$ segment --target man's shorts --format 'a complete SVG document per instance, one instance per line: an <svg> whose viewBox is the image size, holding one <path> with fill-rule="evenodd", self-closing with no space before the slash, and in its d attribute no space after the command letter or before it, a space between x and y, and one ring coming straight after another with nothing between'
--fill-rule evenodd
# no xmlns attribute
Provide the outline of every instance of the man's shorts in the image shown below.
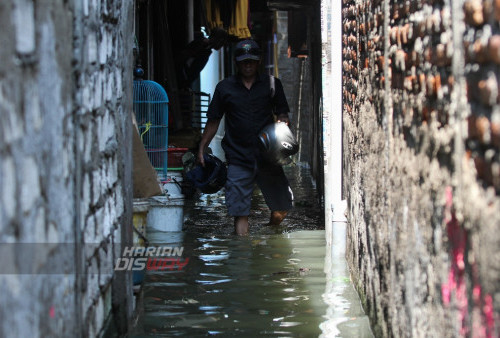
<svg viewBox="0 0 500 338"><path fill-rule="evenodd" d="M252 169L245 167L230 164L228 167L227 180L225 187L226 205L230 216L249 216L251 205L251 200L255 184L256 182L260 189L268 206L271 211L286 211L292 209L293 198L293 194L288 181L281 166L273 166L262 168L256 166Z"/></svg>

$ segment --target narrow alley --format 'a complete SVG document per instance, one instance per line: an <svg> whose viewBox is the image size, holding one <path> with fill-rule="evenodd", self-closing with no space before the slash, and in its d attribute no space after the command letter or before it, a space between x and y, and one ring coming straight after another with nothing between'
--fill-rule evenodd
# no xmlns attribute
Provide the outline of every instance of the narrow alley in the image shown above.
<svg viewBox="0 0 500 338"><path fill-rule="evenodd" d="M92 0L1 0L0 5L0 253L0 337L278 336L283 337L500 337L500 0ZM214 167L220 175L197 187L194 167L206 157L217 164L198 171L198 178ZM284 141L267 131L279 125L290 138ZM276 224L290 211L280 226L267 226L271 207ZM278 164L265 174L263 158ZM259 189L252 191L254 178L260 182L268 203ZM247 225L248 198L254 192ZM283 169L294 193L293 206L289 187Z"/></svg>

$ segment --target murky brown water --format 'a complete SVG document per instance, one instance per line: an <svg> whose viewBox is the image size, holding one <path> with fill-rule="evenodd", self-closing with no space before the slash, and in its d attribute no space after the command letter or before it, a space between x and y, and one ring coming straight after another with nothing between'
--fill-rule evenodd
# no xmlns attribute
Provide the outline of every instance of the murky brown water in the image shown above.
<svg viewBox="0 0 500 338"><path fill-rule="evenodd" d="M184 246L183 259L189 259L188 264L180 271L147 272L143 288L142 313L131 336L165 336L196 337L200 336L249 337L273 336L282 337L316 337L322 335L322 328L339 336L370 336L366 318L361 323L355 320L360 312L359 301L350 283L347 269L337 270L337 275L333 278L325 273L325 234L322 229L324 223L316 192L306 169L298 167L286 168L295 196L296 206L281 227L266 227L269 213L260 194L254 196L249 236L240 237L233 234L232 218L227 216L224 204L224 194L206 195L186 202L184 231L176 233L155 232L148 235L152 245ZM343 298L340 305L341 315L328 315L332 304L336 307L335 298L347 291L351 292L355 307ZM328 284L335 294L331 297L326 293ZM347 329L337 331L337 323L342 323ZM351 318L344 318L351 308L356 309L350 313ZM335 328L330 330L332 322Z"/></svg>
<svg viewBox="0 0 500 338"><path fill-rule="evenodd" d="M243 237L227 236L201 237L187 233L151 233L152 240L173 245L181 238L185 248L184 257L190 260L183 271L148 273L144 288L144 311L136 331L138 335L145 334L188 337L214 335L232 336L241 335L247 337L272 336L317 337L321 332L319 327L328 306L320 301L325 287L324 260L324 231L293 232L288 235L263 235Z"/></svg>

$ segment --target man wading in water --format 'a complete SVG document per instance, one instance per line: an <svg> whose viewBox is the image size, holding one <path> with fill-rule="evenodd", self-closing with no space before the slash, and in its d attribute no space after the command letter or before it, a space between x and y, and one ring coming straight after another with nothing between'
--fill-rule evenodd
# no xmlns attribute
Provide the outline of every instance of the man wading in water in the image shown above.
<svg viewBox="0 0 500 338"><path fill-rule="evenodd" d="M266 202L271 211L270 225L279 225L292 207L293 195L282 167L265 161L259 151L258 136L260 131L267 125L274 123L274 113L279 121L289 124L289 108L280 79L275 79L274 94L271 90L270 79L268 75L257 73L261 55L258 44L252 40L243 40L236 45L235 57L238 73L221 81L217 85L207 112L208 120L199 147L197 159L204 166L203 154L216 133L221 119L225 115L225 134L222 144L228 164L227 182L225 186L227 211L234 219L235 230L237 234L244 235L248 233L248 216L250 212L252 193L256 182L262 192Z"/></svg>

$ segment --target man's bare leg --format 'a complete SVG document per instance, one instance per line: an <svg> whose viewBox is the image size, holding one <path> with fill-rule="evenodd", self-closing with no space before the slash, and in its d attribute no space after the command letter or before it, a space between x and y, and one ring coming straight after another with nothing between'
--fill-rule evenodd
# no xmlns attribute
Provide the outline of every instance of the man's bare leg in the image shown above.
<svg viewBox="0 0 500 338"><path fill-rule="evenodd" d="M287 214L287 211L272 211L269 223L269 225L280 225L282 221L283 221Z"/></svg>
<svg viewBox="0 0 500 338"><path fill-rule="evenodd" d="M248 229L249 225L248 220L248 216L236 216L234 219L234 221L235 231L237 235L247 235L248 233Z"/></svg>

